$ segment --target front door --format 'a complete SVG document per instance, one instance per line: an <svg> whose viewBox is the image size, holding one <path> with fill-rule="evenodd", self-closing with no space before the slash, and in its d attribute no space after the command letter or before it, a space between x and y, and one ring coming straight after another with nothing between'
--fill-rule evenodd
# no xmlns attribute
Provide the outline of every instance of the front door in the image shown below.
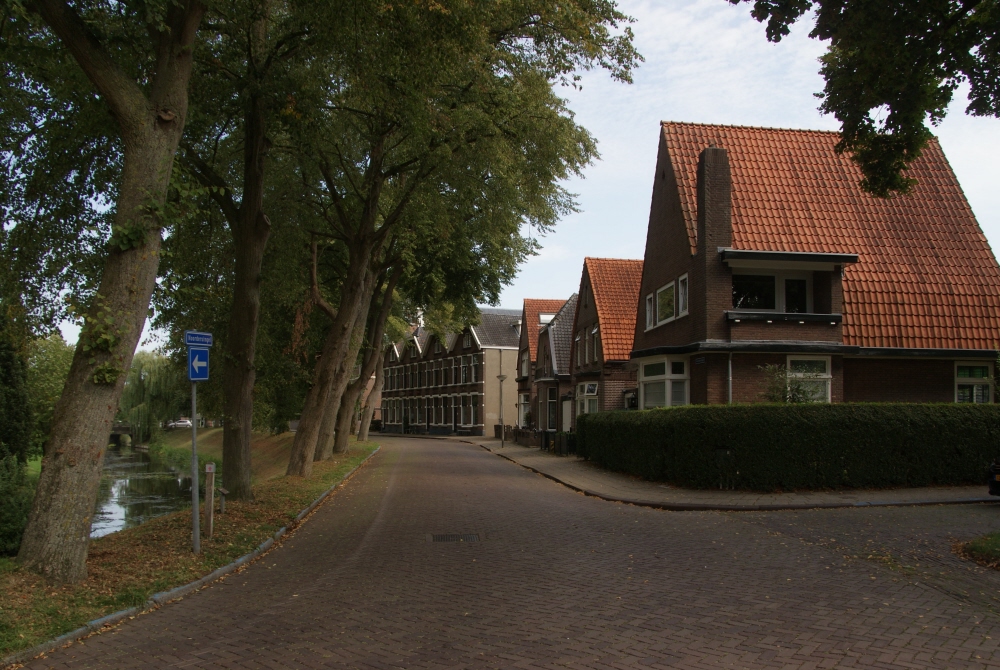
<svg viewBox="0 0 1000 670"><path fill-rule="evenodd" d="M567 399L562 401L562 432L570 432L571 426L572 399Z"/></svg>

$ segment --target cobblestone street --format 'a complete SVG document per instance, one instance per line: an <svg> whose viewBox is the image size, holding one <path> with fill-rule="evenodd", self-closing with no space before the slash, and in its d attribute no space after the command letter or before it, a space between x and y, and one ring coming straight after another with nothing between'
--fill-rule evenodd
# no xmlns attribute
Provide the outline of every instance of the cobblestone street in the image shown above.
<svg viewBox="0 0 1000 670"><path fill-rule="evenodd" d="M1000 506L972 505L757 513L671 512L607 502L582 495L472 445L440 440L386 438L381 452L284 544L247 569L196 594L31 663L32 668L230 667L235 668L555 667L750 668L1000 668L1000 573L979 568L952 555L949 544L1000 528ZM434 542L432 535L476 534L479 542Z"/></svg>

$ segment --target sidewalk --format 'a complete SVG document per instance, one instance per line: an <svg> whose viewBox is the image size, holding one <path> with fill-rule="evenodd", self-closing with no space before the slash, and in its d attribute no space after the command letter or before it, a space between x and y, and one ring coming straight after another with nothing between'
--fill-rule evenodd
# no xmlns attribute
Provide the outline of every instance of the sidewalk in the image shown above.
<svg viewBox="0 0 1000 670"><path fill-rule="evenodd" d="M501 449L498 438L451 438L477 445L513 462L588 495L607 500L677 511L711 510L734 511L755 511L875 506L900 506L1000 502L1000 498L988 496L986 485L972 486L764 494L752 492L684 489L608 471L575 456L556 456L532 447L525 447L509 442Z"/></svg>

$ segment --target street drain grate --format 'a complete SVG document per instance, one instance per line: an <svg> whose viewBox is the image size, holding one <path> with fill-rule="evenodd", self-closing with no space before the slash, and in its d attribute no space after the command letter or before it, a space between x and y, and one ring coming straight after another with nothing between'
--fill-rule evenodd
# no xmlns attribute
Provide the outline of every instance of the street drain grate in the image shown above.
<svg viewBox="0 0 1000 670"><path fill-rule="evenodd" d="M432 542L479 542L479 534L434 534L432 537Z"/></svg>

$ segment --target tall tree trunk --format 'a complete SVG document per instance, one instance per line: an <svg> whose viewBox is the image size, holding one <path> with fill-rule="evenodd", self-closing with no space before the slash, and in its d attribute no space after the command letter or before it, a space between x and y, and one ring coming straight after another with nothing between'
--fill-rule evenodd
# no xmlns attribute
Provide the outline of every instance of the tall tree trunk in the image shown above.
<svg viewBox="0 0 1000 670"><path fill-rule="evenodd" d="M322 418L320 430L317 440L317 445L314 456L314 461L326 460L332 452L336 428L339 406L334 406L331 401L331 398L328 398L326 407Z"/></svg>
<svg viewBox="0 0 1000 670"><path fill-rule="evenodd" d="M347 451L351 432L351 426L355 416L358 402L366 385L352 383L343 395L337 421L337 429L333 447L333 453L343 453Z"/></svg>
<svg viewBox="0 0 1000 670"><path fill-rule="evenodd" d="M321 431L314 454L314 460L329 460L332 456L337 433L340 429L339 414L342 409L341 402L345 391L349 386L352 373L364 342L365 328L371 303L371 295L372 291L368 291L368 299L364 305L363 312L359 314L352 334L348 353L337 367L327 404L326 413L323 418Z"/></svg>
<svg viewBox="0 0 1000 670"><path fill-rule="evenodd" d="M64 390L56 405L50 434L45 446L42 471L17 560L27 569L43 574L52 583L67 583L85 580L91 520L112 425L131 362L147 315L158 267L162 223L152 214L165 200L176 149L182 133L188 107L187 89L192 66L192 45L205 8L198 3L183 3L168 8L164 31L153 34L158 54L149 99L136 83L116 66L73 9L62 2L41 0L31 5L64 43L108 105L121 130L124 149L121 184L113 227L122 243L112 245L103 270L97 294L88 311Z"/></svg>
<svg viewBox="0 0 1000 670"><path fill-rule="evenodd" d="M363 253L352 253L338 311L326 338L320 358L317 362L312 385L306 397L300 423L294 439L287 474L306 477L311 475L312 465L324 411L328 402L334 402L329 396L339 384L341 364L347 356L350 348L355 321L366 307L374 281L370 276L368 269L371 249L369 244ZM341 387L334 397L339 405Z"/></svg>
<svg viewBox="0 0 1000 670"><path fill-rule="evenodd" d="M261 269L271 225L263 210L265 163L268 145L266 134L266 113L261 96L250 94L245 118L243 194L234 227L231 223L235 257L234 288L223 367L224 388L223 467L223 481L232 499L247 500L251 499L251 448L253 408L253 390L256 376L255 355L260 306ZM264 17L256 22L254 28L257 40L262 43L267 21Z"/></svg>
<svg viewBox="0 0 1000 670"><path fill-rule="evenodd" d="M385 351L380 349L375 376L375 383L366 398L361 421L358 432L358 441L364 442L368 440L370 426L376 409L381 401L381 395L384 382L384 361Z"/></svg>

